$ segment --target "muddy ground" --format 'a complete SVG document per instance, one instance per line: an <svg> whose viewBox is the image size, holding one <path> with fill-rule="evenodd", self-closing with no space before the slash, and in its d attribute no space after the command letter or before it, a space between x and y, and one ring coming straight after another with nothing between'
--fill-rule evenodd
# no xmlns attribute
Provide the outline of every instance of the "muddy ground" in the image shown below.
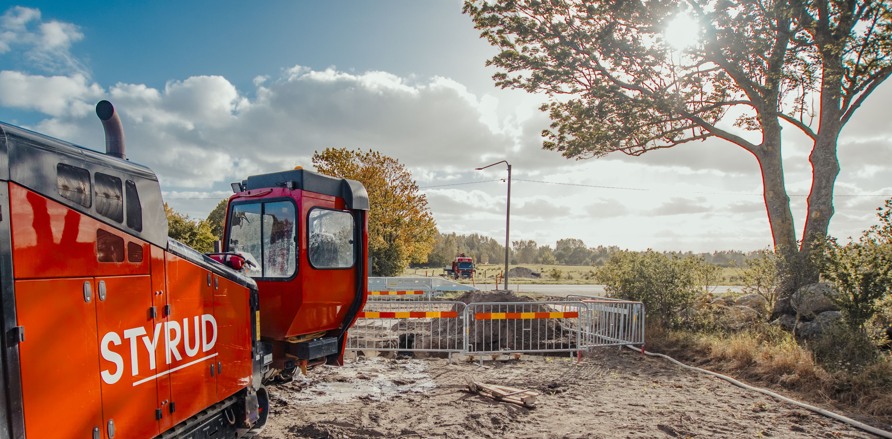
<svg viewBox="0 0 892 439"><path fill-rule="evenodd" d="M523 356L518 360L503 357L500 361L470 362L458 360L367 357L354 358L341 368L322 366L288 384L271 387L271 418L260 438L278 438L613 438L764 437L787 438L865 438L874 436L836 421L752 391L747 391L719 379L680 368L663 359L647 357L627 349L609 348L597 351L580 363L568 357ZM539 391L535 408L531 409L466 392L466 380Z"/></svg>

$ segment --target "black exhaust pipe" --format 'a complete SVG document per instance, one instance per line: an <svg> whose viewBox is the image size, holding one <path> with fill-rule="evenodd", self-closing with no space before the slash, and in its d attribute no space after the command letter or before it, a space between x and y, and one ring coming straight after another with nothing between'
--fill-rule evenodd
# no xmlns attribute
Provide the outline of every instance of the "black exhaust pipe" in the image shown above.
<svg viewBox="0 0 892 439"><path fill-rule="evenodd" d="M96 113L102 122L105 134L106 144L106 154L125 160L125 143L123 127L119 117L115 110L113 105L107 100L102 100L96 104Z"/></svg>

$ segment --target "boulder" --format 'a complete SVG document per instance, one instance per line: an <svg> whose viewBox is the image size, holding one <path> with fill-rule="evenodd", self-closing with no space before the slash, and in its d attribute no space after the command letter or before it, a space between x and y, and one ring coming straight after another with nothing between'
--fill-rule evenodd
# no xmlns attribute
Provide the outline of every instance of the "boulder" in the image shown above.
<svg viewBox="0 0 892 439"><path fill-rule="evenodd" d="M760 314L755 310L746 306L735 305L723 308L719 310L718 324L722 327L729 330L739 330L758 322L760 319Z"/></svg>
<svg viewBox="0 0 892 439"><path fill-rule="evenodd" d="M729 295L725 294L726 295L720 295L711 300L712 305L728 307L726 306L734 306L735 302L734 298Z"/></svg>
<svg viewBox="0 0 892 439"><path fill-rule="evenodd" d="M817 315L827 311L839 311L839 307L835 304L833 299L839 294L833 287L825 283L814 283L799 288L791 297L791 304L793 308L799 315L802 319L809 320L813 319Z"/></svg>
<svg viewBox="0 0 892 439"><path fill-rule="evenodd" d="M826 311L817 315L812 321L800 322L796 328L796 335L803 339L810 340L819 338L827 329L836 324L841 320L842 316L840 311Z"/></svg>
<svg viewBox="0 0 892 439"><path fill-rule="evenodd" d="M736 299L735 304L739 306L745 306L753 309L761 313L767 311L768 302L765 298L760 295L756 294L748 294L740 297Z"/></svg>
<svg viewBox="0 0 892 439"><path fill-rule="evenodd" d="M796 326L796 317L788 314L782 314L777 318L769 324L779 326L783 329L787 331L792 331Z"/></svg>

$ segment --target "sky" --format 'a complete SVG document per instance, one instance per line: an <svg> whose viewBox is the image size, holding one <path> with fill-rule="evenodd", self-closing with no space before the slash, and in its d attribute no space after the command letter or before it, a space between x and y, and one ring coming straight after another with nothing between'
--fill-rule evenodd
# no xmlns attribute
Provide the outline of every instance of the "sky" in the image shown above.
<svg viewBox="0 0 892 439"><path fill-rule="evenodd" d="M490 236L504 242L508 169L500 164L479 172L474 169L506 159L512 166L510 240L534 240L542 246L564 238L580 238L589 246L704 252L769 248L771 241L757 164L751 155L725 141L711 140L631 157L616 153L598 159L569 160L541 148L540 133L550 122L538 109L545 97L495 87L486 60L496 54L473 27L459 0L296 1L272 0L257 2L226 0L110 2L88 1L37 1L0 7L0 120L102 151L104 133L94 111L96 101L109 99L123 120L128 158L157 172L166 203L193 218L204 218L217 203L231 194L229 184L257 174L285 170L299 165L312 170L312 152L331 147L378 150L405 164L426 196L440 232ZM876 222L875 211L892 194L892 134L887 105L892 99L892 84L881 85L840 135L840 173L830 234L843 238L856 235ZM785 175L797 229L801 234L810 179L806 140L789 127L784 132Z"/></svg>

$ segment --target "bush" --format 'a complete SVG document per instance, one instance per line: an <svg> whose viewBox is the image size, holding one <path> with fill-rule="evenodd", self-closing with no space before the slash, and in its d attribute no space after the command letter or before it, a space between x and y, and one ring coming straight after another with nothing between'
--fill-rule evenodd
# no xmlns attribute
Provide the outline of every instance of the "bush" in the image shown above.
<svg viewBox="0 0 892 439"><path fill-rule="evenodd" d="M872 227L864 233L857 241L850 239L846 245L840 245L833 237L823 242L823 258L821 265L821 274L834 285L840 293L837 303L851 329L866 331L865 325L880 309L880 300L892 294L892 200L887 200L885 206L879 209L880 224Z"/></svg>
<svg viewBox="0 0 892 439"><path fill-rule="evenodd" d="M692 306L699 292L704 288L698 281L702 274L703 260L691 257L683 258L663 254L650 250L644 252L621 251L613 253L604 265L599 269L596 277L599 282L605 285L605 289L613 297L644 302L649 321L653 319L671 326L680 326L682 322L682 311Z"/></svg>
<svg viewBox="0 0 892 439"><path fill-rule="evenodd" d="M784 260L779 254L769 250L761 250L753 257L746 260L742 275L743 292L747 294L756 294L765 299L767 303L766 307L769 312L774 309L779 296L780 289L785 282L788 271L784 269Z"/></svg>
<svg viewBox="0 0 892 439"><path fill-rule="evenodd" d="M864 331L840 325L835 325L826 329L820 337L809 345L815 357L815 361L827 370L833 372L845 372L851 374L857 373L878 360L879 356L878 350L868 335Z"/></svg>

